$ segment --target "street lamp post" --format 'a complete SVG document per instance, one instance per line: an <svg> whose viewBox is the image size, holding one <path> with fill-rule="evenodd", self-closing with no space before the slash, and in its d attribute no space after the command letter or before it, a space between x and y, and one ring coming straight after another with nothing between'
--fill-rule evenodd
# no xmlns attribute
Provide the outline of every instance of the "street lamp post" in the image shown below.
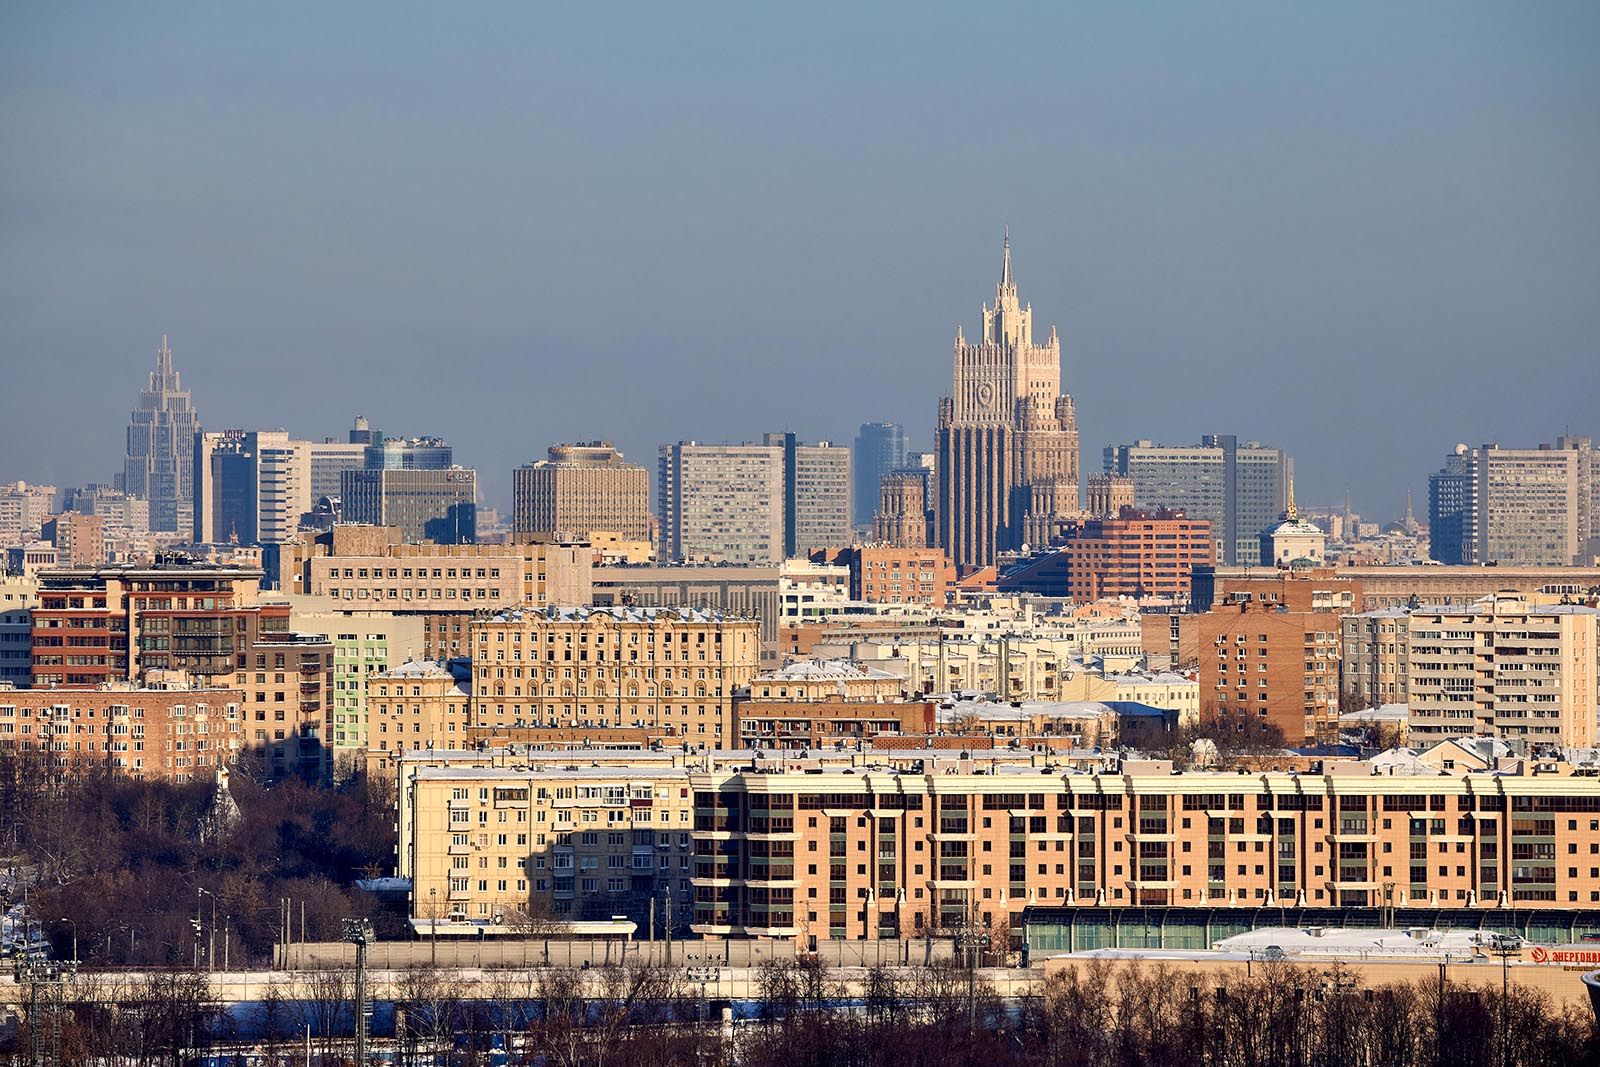
<svg viewBox="0 0 1600 1067"><path fill-rule="evenodd" d="M437 920L436 887L430 887L429 892L430 938L430 966L437 967Z"/></svg>
<svg viewBox="0 0 1600 1067"><path fill-rule="evenodd" d="M721 960L709 953L691 953L686 956L686 974L689 980L700 984L701 994L697 1009L697 1018L700 1024L697 1028L695 1043L696 1063L704 1063L702 1043L708 1019L708 1007L707 988L720 980Z"/></svg>
<svg viewBox="0 0 1600 1067"><path fill-rule="evenodd" d="M214 970L215 960L214 956L216 924L216 895L203 887L197 887L197 919L199 912L199 900L201 896L210 898L211 903L210 912L210 924L207 930L207 952L208 970Z"/></svg>
<svg viewBox="0 0 1600 1067"><path fill-rule="evenodd" d="M1500 958L1502 965L1502 988L1500 1030L1501 1060L1503 1067L1510 1064L1509 1019L1509 999L1508 978L1509 958L1514 955L1520 956L1524 939L1515 935L1497 933L1490 936L1489 951Z"/></svg>
<svg viewBox="0 0 1600 1067"><path fill-rule="evenodd" d="M364 918L343 919L341 926L343 939L355 945L356 962L355 987L355 1015L356 1067L367 1067L367 1048L371 1011L370 996L367 984L367 947L375 939L370 921Z"/></svg>
<svg viewBox="0 0 1600 1067"><path fill-rule="evenodd" d="M976 1033L976 990L975 983L978 955L990 947L991 939L987 929L973 926L968 918L964 918L955 933L955 945L966 952L968 967L968 997L969 1031Z"/></svg>

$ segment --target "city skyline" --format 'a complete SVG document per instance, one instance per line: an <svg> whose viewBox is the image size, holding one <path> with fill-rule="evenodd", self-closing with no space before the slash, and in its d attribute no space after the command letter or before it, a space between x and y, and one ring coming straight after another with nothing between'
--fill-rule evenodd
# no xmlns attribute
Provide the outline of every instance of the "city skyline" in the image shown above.
<svg viewBox="0 0 1600 1067"><path fill-rule="evenodd" d="M1359 511L1393 518L1453 443L1547 441L1597 407L1595 277L1593 69L1574 42L1592 39L1593 10L1559 7L1518 15L1470 7L1444 27L1420 12L1394 15L1378 38L1358 14L1256 12L1248 42L1199 16L1057 13L1036 20L1058 63L945 62L962 20L932 14L885 71L866 61L895 20L870 12L851 41L803 19L753 13L727 29L642 15L597 46L585 28L507 11L502 34L466 26L440 40L401 22L370 50L344 48L365 31L360 15L342 14L322 42L295 33L295 76L285 67L286 26L241 34L233 16L120 15L78 26L41 7L12 13L0 71L10 163L0 174L7 300L0 340L11 373L0 414L39 455L0 450L10 475L65 484L110 480L118 426L157 336L167 332L209 427L281 427L306 440L337 434L358 411L382 425L449 436L504 511L513 470L555 442L605 436L636 457L678 438L754 440L773 427L846 442L863 421L902 423L914 448L931 448L929 411L944 388L948 332L992 281L992 246L1009 222L1031 296L1062 328L1065 379L1093 403L1079 422L1085 454L1123 440L1190 441L1223 428L1296 455L1302 501L1337 502L1351 484ZM784 41L783 64L724 48L715 70L699 70L688 42L758 29ZM989 142L1029 148L1030 168L948 167L982 127ZM66 373L97 385L75 398L75 433L50 408ZM403 74L422 61L440 74L421 95ZM595 381L632 383L602 401L589 395ZM454 388L460 380L494 379L492 393ZM842 383L822 404L816 382Z"/></svg>

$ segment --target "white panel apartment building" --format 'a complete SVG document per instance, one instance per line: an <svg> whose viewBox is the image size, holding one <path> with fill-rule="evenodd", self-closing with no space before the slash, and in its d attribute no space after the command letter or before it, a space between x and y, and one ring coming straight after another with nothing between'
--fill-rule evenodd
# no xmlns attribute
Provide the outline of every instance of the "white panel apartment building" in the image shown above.
<svg viewBox="0 0 1600 1067"><path fill-rule="evenodd" d="M658 476L658 498L661 527L659 558L672 561L761 563L781 561L785 557L784 500L784 449L766 445L703 445L691 441L660 446Z"/></svg>

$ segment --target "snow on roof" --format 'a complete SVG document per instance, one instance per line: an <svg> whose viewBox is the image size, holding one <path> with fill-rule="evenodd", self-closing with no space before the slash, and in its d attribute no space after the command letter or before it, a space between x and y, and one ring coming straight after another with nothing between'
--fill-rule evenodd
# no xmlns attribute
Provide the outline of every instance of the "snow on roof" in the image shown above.
<svg viewBox="0 0 1600 1067"><path fill-rule="evenodd" d="M869 680L897 680L901 677L868 665L856 663L846 659L827 659L813 658L788 664L775 671L759 676L758 680L775 682L796 681Z"/></svg>
<svg viewBox="0 0 1600 1067"><path fill-rule="evenodd" d="M578 607L551 607L545 608L511 608L503 610L490 617L489 621L500 623L520 622L526 619L540 618L562 622L585 621L596 616L605 616L620 622L644 624L662 621L676 621L702 623L732 620L740 617L717 609L697 607L584 606Z"/></svg>

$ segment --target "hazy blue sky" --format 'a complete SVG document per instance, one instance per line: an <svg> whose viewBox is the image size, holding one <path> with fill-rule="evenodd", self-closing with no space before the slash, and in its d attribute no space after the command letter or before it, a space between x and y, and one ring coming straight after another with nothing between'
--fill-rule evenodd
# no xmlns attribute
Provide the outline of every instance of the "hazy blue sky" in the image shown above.
<svg viewBox="0 0 1600 1067"><path fill-rule="evenodd" d="M1337 499L1351 482L1359 510L1392 518L1454 441L1530 444L1567 429L1600 433L1600 8L1590 3L969 5L240 5L5 3L0 26L0 480L108 481L119 464L127 415L164 331L207 427L280 427L311 437L341 434L358 411L389 432L444 434L504 508L512 469L557 440L606 435L649 466L661 441L743 439L773 428L848 441L862 420L892 419L927 448L958 321L971 333L998 274L1001 226L1010 223L1019 286L1043 325L1059 324L1090 471L1105 444L1144 436L1182 443L1212 431L1271 441L1297 457L1301 500Z"/></svg>

